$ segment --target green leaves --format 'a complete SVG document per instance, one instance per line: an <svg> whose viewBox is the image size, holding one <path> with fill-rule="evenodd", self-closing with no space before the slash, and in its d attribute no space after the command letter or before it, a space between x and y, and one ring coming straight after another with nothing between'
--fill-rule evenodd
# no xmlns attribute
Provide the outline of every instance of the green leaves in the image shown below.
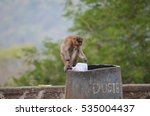
<svg viewBox="0 0 150 116"><path fill-rule="evenodd" d="M40 85L60 85L64 84L65 80L65 74L63 70L63 65L60 59L59 52L59 47L58 43L48 42L45 41L43 44L44 44L44 49L43 47L42 51L37 50L35 47L31 48L27 48L22 50L23 55L21 58L25 64L28 64L29 68L27 71L18 78L14 77L13 80L15 85L17 86L20 85L18 86Z"/></svg>

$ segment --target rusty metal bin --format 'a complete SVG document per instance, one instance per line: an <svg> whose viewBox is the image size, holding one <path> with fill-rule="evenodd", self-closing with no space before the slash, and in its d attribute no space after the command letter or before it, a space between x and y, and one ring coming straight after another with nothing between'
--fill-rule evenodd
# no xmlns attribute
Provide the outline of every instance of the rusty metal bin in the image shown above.
<svg viewBox="0 0 150 116"><path fill-rule="evenodd" d="M80 72L82 71L67 71L66 83L65 96L66 99L119 99L123 98L122 90L122 86L121 71L120 66L114 65L109 65L103 64L105 65L98 64L100 65L88 65L88 71Z"/></svg>

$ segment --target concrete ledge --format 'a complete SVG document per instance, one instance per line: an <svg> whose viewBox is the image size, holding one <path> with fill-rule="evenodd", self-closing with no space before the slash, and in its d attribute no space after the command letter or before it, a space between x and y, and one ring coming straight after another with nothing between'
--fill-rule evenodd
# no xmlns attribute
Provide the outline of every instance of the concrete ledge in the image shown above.
<svg viewBox="0 0 150 116"><path fill-rule="evenodd" d="M12 87L0 88L0 98L13 99L59 99L64 97L64 91L65 87L63 86L28 86L24 87Z"/></svg>
<svg viewBox="0 0 150 116"><path fill-rule="evenodd" d="M125 99L150 99L150 84L124 84L123 87L123 95Z"/></svg>
<svg viewBox="0 0 150 116"><path fill-rule="evenodd" d="M48 86L44 85L46 86L35 86L17 87L6 87L0 88L0 98L3 99L62 99L64 98L65 86ZM123 93L124 99L149 99L150 97L150 84L124 84L123 87Z"/></svg>

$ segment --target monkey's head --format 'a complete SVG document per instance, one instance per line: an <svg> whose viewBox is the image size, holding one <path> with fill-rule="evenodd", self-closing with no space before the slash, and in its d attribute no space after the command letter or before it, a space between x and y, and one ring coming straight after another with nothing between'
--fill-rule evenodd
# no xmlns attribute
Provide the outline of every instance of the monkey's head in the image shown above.
<svg viewBox="0 0 150 116"><path fill-rule="evenodd" d="M82 45L83 41L83 38L78 36L74 36L73 38L73 42L74 46L78 47Z"/></svg>

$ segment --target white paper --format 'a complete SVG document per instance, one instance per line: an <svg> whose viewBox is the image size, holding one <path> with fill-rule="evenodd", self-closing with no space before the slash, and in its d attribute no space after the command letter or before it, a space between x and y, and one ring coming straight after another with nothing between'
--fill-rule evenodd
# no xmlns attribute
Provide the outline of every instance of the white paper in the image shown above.
<svg viewBox="0 0 150 116"><path fill-rule="evenodd" d="M77 63L75 67L72 67L72 70L75 71L87 71L88 69L88 65L85 63Z"/></svg>

